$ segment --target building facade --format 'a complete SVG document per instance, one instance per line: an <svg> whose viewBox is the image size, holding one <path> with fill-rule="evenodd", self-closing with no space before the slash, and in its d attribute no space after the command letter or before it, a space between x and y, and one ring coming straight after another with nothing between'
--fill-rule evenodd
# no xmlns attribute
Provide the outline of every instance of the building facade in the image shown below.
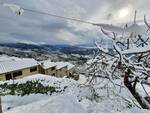
<svg viewBox="0 0 150 113"><path fill-rule="evenodd" d="M69 76L68 75L67 70L68 72L67 67L68 66L63 66L65 67L57 68L56 72L56 76L59 77Z"/></svg>
<svg viewBox="0 0 150 113"><path fill-rule="evenodd" d="M8 61L4 61L0 62L0 80L4 80L17 79L27 76L37 74L39 73L39 64L37 63L38 62L32 59L23 59L21 60L16 60Z"/></svg>
<svg viewBox="0 0 150 113"><path fill-rule="evenodd" d="M49 60L45 60L47 61L42 61L41 64L41 66L43 69L44 70L42 74L43 74L54 76L59 77L70 76L68 75L73 74L73 71L72 73L74 65L67 62L52 62Z"/></svg>
<svg viewBox="0 0 150 113"><path fill-rule="evenodd" d="M0 80L7 80L14 79L18 79L31 75L35 75L40 73L43 74L58 77L63 77L65 76L69 78L73 78L74 74L75 66L73 64L66 62L52 62L49 60L44 61L40 62L35 61L37 60L31 59L19 59L15 60L11 59L10 60L6 60L2 61L1 59L0 64Z"/></svg>
<svg viewBox="0 0 150 113"><path fill-rule="evenodd" d="M57 72L56 67L57 66L52 66L54 67L51 67L47 69L45 69L45 73L43 74L54 76L56 76L56 70Z"/></svg>

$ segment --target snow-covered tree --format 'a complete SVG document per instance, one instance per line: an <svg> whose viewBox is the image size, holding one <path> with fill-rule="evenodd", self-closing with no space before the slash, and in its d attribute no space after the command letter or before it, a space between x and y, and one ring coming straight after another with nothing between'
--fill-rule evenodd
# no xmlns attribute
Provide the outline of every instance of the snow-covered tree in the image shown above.
<svg viewBox="0 0 150 113"><path fill-rule="evenodd" d="M144 22L146 27L139 26L136 22L136 12L135 15L134 22L133 24L129 26L127 25L123 28L118 27L110 25L100 24L96 24L96 25L101 27L101 31L108 37L112 39L112 49L111 53L105 46L105 48L98 43L96 41L95 43L97 47L100 51L100 53L94 57L94 59L89 63L87 76L88 76L92 79L90 79L90 83L98 78L108 79L113 85L119 85L114 83L114 81L118 79L123 81L125 87L126 87L136 100L143 109L150 109L150 96L148 92L145 87L150 87L150 55L149 32L150 26L146 20L146 16L144 16ZM145 94L144 96L140 94L140 93L137 89L137 85L141 85ZM146 30L144 29L147 28Z"/></svg>

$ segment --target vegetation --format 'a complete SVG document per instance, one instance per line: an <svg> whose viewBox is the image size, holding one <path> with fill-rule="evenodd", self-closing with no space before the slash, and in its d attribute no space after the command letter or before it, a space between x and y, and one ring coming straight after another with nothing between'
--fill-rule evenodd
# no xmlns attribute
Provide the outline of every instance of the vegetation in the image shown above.
<svg viewBox="0 0 150 113"><path fill-rule="evenodd" d="M22 96L31 94L35 93L33 94L39 94L37 93L44 94L50 94L50 95L55 92L57 92L55 87L51 86L45 86L38 81L28 81L25 83L21 83L7 84L9 83L0 84L0 88L1 90L0 95L20 95Z"/></svg>
<svg viewBox="0 0 150 113"><path fill-rule="evenodd" d="M150 29L150 26L146 20L146 15L144 18L145 25L147 26L147 30L142 32L142 27L137 24L135 20L134 19L134 23L130 26L127 25L123 28L113 26L109 27L114 29L107 30L109 29L105 30L105 26L102 30L103 33L108 37L112 39L112 45L113 53L110 53L107 48L105 48L100 45L96 42L95 43L100 52L99 54L95 56L92 62L88 67L87 69L88 73L87 74L90 78L89 83L93 85L95 82L97 78L106 79L116 87L120 86L120 90L122 87L126 87L140 106L144 109L150 109L150 97L148 93L146 90L145 86L149 87L150 85L150 80L149 82L150 76L150 64L149 66L150 60L150 47L148 33ZM144 93L145 91L145 95L141 95L137 88L138 85L142 86L143 90ZM120 79L122 84L116 84L115 81ZM115 32L116 28L120 31L122 31L120 36L119 32ZM136 12L135 14L135 18L136 20Z"/></svg>

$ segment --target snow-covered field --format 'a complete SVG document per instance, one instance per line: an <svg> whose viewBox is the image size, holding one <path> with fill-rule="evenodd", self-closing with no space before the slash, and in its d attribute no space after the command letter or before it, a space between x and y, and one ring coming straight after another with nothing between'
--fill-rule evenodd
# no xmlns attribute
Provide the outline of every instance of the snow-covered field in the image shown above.
<svg viewBox="0 0 150 113"><path fill-rule="evenodd" d="M44 94L33 94L21 97L22 96L13 96L9 95L5 96L2 97L2 105L4 113L150 113L150 111L146 110L142 110L137 107L134 106L130 108L125 106L127 105L125 101L124 101L120 98L116 97L110 93L109 98L105 95L105 90L103 89L99 90L99 94L100 92L102 97L100 97L99 101L93 101L89 99L91 95L90 94L90 90L86 87L85 87L80 84L85 82L85 80L84 76L81 76L79 81L75 81L70 79L62 78L57 78L49 76L43 75L37 74L39 75L29 76L31 77L26 77L22 79L14 81L14 82L25 83L26 81L30 81L39 80L45 85L55 86L58 87L63 88L67 86L66 90L64 92L57 94L48 95ZM12 81L6 81L8 82L12 83ZM129 95L125 96L128 97L128 96Z"/></svg>

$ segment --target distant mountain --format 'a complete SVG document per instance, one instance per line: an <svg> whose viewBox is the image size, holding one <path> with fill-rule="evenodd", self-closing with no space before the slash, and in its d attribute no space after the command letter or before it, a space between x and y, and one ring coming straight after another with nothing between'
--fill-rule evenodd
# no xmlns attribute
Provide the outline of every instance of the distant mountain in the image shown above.
<svg viewBox="0 0 150 113"><path fill-rule="evenodd" d="M0 43L0 46L3 47L15 48L22 49L26 49L24 50L29 49L44 49L42 46L38 45L31 44L21 43Z"/></svg>
<svg viewBox="0 0 150 113"><path fill-rule="evenodd" d="M24 49L37 49L52 48L58 49L63 48L71 48L69 47L74 48L89 48L87 47L92 48L93 47L94 49L95 45L93 44L84 44L72 45L62 44L58 45L57 43L57 45L53 45L41 44L37 45L39 44L34 44L20 43L0 43L0 46L3 47L17 48Z"/></svg>
<svg viewBox="0 0 150 113"><path fill-rule="evenodd" d="M77 45L47 45L43 44L43 45L38 44L40 45L21 43L0 43L0 47L2 47L13 48L22 50L26 51L27 50L32 50L30 51L34 50L35 52L35 50L40 52L40 51L44 52L43 51L51 53L54 52L56 52L68 54L75 54L86 55L93 54L93 51L98 49L93 47L95 46L87 44Z"/></svg>
<svg viewBox="0 0 150 113"><path fill-rule="evenodd" d="M76 47L83 48L96 48L96 45L92 44L77 44L79 45L75 45Z"/></svg>
<svg viewBox="0 0 150 113"><path fill-rule="evenodd" d="M93 47L95 46L83 45L43 45L43 46L48 48L52 51L57 51L67 54L75 54L86 55L93 54L93 51L98 49Z"/></svg>
<svg viewBox="0 0 150 113"><path fill-rule="evenodd" d="M97 48L95 44L93 43L88 43L84 44L79 44L74 46L76 46L82 48ZM98 44L102 46L107 47L110 49L112 48L112 41L109 40L109 41L106 40L102 42L97 42Z"/></svg>

